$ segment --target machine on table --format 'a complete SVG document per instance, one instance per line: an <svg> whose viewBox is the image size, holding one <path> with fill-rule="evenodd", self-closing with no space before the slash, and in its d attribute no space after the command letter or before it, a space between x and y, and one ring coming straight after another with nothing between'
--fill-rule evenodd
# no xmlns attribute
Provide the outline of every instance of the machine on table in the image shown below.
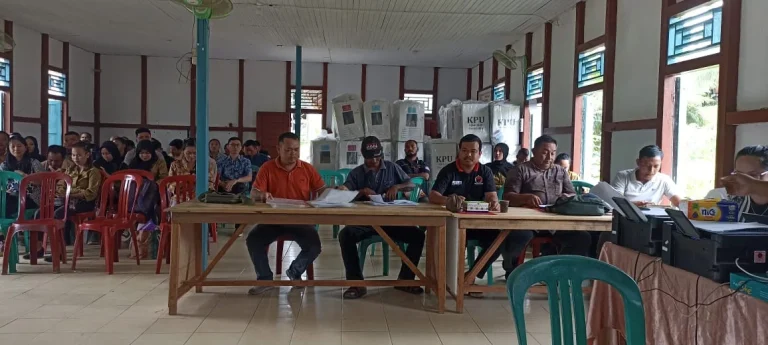
<svg viewBox="0 0 768 345"><path fill-rule="evenodd" d="M731 273L741 271L735 263L738 259L738 265L750 272L765 273L768 269L766 261L766 252L768 252L768 217L744 214L747 221L766 224L765 228L755 228L744 230L716 231L704 229L696 226L680 210L666 210L672 221L665 222L662 227L663 244L662 259L664 263L710 279L720 283L729 282ZM730 223L735 227L739 223Z"/></svg>
<svg viewBox="0 0 768 345"><path fill-rule="evenodd" d="M625 198L614 197L613 200L620 212L613 212L613 219L611 235L611 242L618 245L652 256L661 256L662 250L662 224L666 221L670 221L669 217L662 209L658 208L643 210L640 209Z"/></svg>

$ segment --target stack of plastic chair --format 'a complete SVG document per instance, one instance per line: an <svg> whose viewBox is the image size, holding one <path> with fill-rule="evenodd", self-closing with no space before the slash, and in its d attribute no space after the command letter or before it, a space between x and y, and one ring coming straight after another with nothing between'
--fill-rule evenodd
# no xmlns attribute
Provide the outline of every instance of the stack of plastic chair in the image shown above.
<svg viewBox="0 0 768 345"><path fill-rule="evenodd" d="M625 319L626 331L626 345L646 345L646 336L644 311L640 289L634 280L624 272L613 266L604 262L586 257L566 255L559 255L534 259L515 269L507 280L507 290L513 313L518 343L527 345L527 334L525 324L525 310L528 290L534 284L542 282L546 284L548 293L552 340L552 344L587 345L586 314L584 309L582 285L584 281L596 280L610 284L622 296Z"/></svg>
<svg viewBox="0 0 768 345"><path fill-rule="evenodd" d="M137 237L137 224L145 221L141 215L133 212L143 181L142 176L122 172L112 175L103 183L100 198L100 202L95 219L80 224L76 230L75 248L74 253L79 254L84 243L84 231L95 231L101 234L103 250L108 274L114 274L114 262L118 260L118 248L120 233L125 230L130 231L132 243L136 254L137 265L141 264ZM114 184L119 184L119 196L114 198ZM76 269L77 255L73 255L72 270ZM116 209L116 214L111 214L110 209ZM116 208L112 204L117 200Z"/></svg>
<svg viewBox="0 0 768 345"><path fill-rule="evenodd" d="M162 180L159 185L161 201L160 234L160 240L157 248L156 263L156 274L160 274L163 258L165 257L166 263L170 263L170 255L165 255L170 253L170 240L171 230L170 215L167 210L172 206L171 200L177 203L182 203L191 200L195 198L195 175L181 175L179 176L171 176Z"/></svg>
<svg viewBox="0 0 768 345"><path fill-rule="evenodd" d="M26 191L28 187L34 185L40 187L39 217L35 219L27 219L25 215L27 193L19 192L19 218L8 228L5 246L2 274L7 276L10 262L11 247L15 240L14 235L19 231L36 232L43 232L51 241L51 250L54 273L60 273L60 261L66 262L66 246L63 238L69 202L72 180L68 175L58 172L42 172L29 175L22 179L19 186L19 191ZM58 188L60 183L64 185L63 206L65 210L63 219L56 219L54 215L56 207L55 203ZM30 264L36 264L37 258L37 241L30 241Z"/></svg>
<svg viewBox="0 0 768 345"><path fill-rule="evenodd" d="M341 173L343 177L343 178L345 181L348 175L351 171L353 169L339 169L337 172Z"/></svg>

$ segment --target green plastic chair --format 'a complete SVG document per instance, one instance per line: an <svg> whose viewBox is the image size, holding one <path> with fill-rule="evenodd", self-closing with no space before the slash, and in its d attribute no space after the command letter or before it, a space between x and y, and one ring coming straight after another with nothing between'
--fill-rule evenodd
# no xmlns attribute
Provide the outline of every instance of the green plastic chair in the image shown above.
<svg viewBox="0 0 768 345"><path fill-rule="evenodd" d="M524 309L526 295L530 287L536 283L544 282L547 286L552 337L552 344L576 345L586 345L587 341L582 286L582 282L589 280L598 280L609 284L621 294L625 313L626 335L627 345L646 345L644 312L640 290L634 280L625 273L612 265L587 257L567 255L556 255L536 258L523 264L513 271L507 280L507 289L515 321L518 343L522 345L527 345ZM575 327L576 343L573 337ZM562 335L566 335L564 340Z"/></svg>
<svg viewBox="0 0 768 345"><path fill-rule="evenodd" d="M18 214L18 209L15 214L6 214L7 193L4 191L9 181L21 181L23 177L18 173L10 171L0 171L0 185L3 191L0 194L0 233L5 237L7 233L7 229L17 220ZM16 273L16 265L18 261L19 252L17 243L15 239L5 238L6 242L10 241L11 248L10 257L3 259L5 260L9 260L9 273ZM24 232L27 236L28 239L28 232Z"/></svg>
<svg viewBox="0 0 768 345"><path fill-rule="evenodd" d="M324 182L327 187L336 187L342 185L345 181L345 176L341 173L336 171L328 170L320 170L319 173ZM333 238L336 239L340 230L340 225L333 225ZM319 230L319 225L317 225L317 226Z"/></svg>
<svg viewBox="0 0 768 345"><path fill-rule="evenodd" d="M587 189L595 188L594 187L594 185L587 182L581 181L572 181L572 185L573 185L576 192L579 195L585 194Z"/></svg>
<svg viewBox="0 0 768 345"><path fill-rule="evenodd" d="M473 267L476 260L476 250L479 254L481 248L477 240L469 240L466 245L467 255L467 267ZM486 275L487 283L489 286L494 284L492 265L488 267L485 273Z"/></svg>
<svg viewBox="0 0 768 345"><path fill-rule="evenodd" d="M374 236L360 242L358 246L358 252L361 269L363 269L367 251L370 246L371 256L375 255L376 243L382 243L382 251L383 267L382 272L384 276L389 276L389 247L380 236ZM415 202L419 202L419 196L421 189L421 187L424 183L424 179L420 177L415 177L410 179L416 186L410 192L408 200ZM402 191L398 193L398 199L404 199L405 197ZM407 246L408 245L399 243L398 244L404 251Z"/></svg>
<svg viewBox="0 0 768 345"><path fill-rule="evenodd" d="M342 174L343 178L343 180L346 180L347 176L348 176L352 169L341 169L337 170L337 172Z"/></svg>

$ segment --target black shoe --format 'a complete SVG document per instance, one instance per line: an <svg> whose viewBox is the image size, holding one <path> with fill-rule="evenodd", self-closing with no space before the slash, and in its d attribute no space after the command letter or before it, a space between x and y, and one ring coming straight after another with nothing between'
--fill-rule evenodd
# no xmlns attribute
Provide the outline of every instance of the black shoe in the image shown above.
<svg viewBox="0 0 768 345"><path fill-rule="evenodd" d="M39 252L38 250L37 258L42 259L44 258L45 254L44 250L40 250ZM26 253L28 254L23 255L23 259L28 260L32 259L31 258L31 254L30 253Z"/></svg>

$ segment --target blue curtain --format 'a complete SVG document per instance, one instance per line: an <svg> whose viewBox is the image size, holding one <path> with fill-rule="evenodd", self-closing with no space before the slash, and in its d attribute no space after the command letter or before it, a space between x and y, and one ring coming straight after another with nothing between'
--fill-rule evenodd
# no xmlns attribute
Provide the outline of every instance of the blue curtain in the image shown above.
<svg viewBox="0 0 768 345"><path fill-rule="evenodd" d="M62 122L62 101L53 99L49 99L48 128L48 145L60 145L63 143Z"/></svg>

